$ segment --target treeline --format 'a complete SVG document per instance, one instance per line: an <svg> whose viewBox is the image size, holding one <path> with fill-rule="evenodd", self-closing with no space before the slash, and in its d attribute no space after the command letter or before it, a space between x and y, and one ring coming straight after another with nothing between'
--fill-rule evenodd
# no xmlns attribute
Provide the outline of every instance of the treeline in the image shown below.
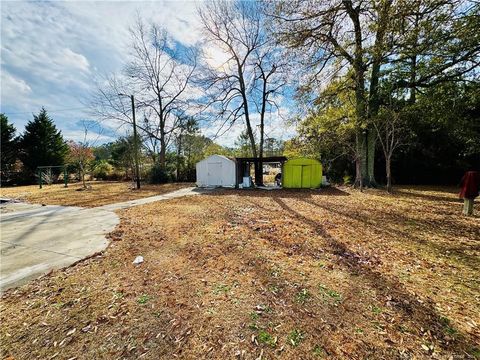
<svg viewBox="0 0 480 360"><path fill-rule="evenodd" d="M83 181L86 187L86 180L111 180L120 181L131 180L135 177L134 154L134 135L126 135L106 144L97 144L88 138L95 138L95 134L87 136L89 128L85 127L85 138L81 141L65 140L44 108L28 122L23 133L17 136L15 127L10 124L6 115L0 113L1 125L1 172L2 186L38 183L39 177L47 175L38 173L38 166L51 166L47 177L41 180L45 182L63 181L63 165L71 180ZM224 147L201 134L197 121L190 117L172 135L172 141L166 151L164 166L159 161L159 153L155 143L145 133L140 138L139 160L141 180L152 183L178 182L194 182L196 178L196 163L204 158L214 154L229 156L250 156L250 149L247 135L242 132L232 147ZM266 142L266 154L273 155L281 154L283 150L283 142L269 137Z"/></svg>
<svg viewBox="0 0 480 360"><path fill-rule="evenodd" d="M374 1L337 0L317 1L290 0L273 2L249 1L211 1L201 4L198 11L203 39L200 47L176 46L165 28L139 20L131 30L131 53L125 60L123 71L112 75L102 83L92 100L92 106L98 118L132 124L129 99L122 94L135 94L141 134L157 144L158 164L166 170L169 147L188 114L194 114L225 135L233 125L243 125L245 150L252 156L264 157L268 137L265 130L267 119L274 128L281 126L282 116L297 117L298 135L288 143L285 149L287 155L309 155L320 159L325 164L328 176L338 181L350 178L357 187L372 186L385 181L390 191L393 182L424 183L454 183L466 169L479 167L478 102L480 51L480 3L473 1L440 0ZM261 182L261 165L258 165L255 178ZM289 100L296 98L296 106Z"/></svg>
<svg viewBox="0 0 480 360"><path fill-rule="evenodd" d="M402 1L385 0L373 1L334 0L309 2L296 0L273 3L269 8L273 34L297 62L303 74L297 93L300 100L311 106L306 116L300 118L298 124L298 136L287 144L287 151L319 157L326 166L328 175L339 181L344 178L348 181L353 174L356 186L374 186L380 181L386 181L389 191L394 181L401 183L457 183L465 171L480 168L480 91L478 71L480 63L480 3L472 1L434 0Z"/></svg>

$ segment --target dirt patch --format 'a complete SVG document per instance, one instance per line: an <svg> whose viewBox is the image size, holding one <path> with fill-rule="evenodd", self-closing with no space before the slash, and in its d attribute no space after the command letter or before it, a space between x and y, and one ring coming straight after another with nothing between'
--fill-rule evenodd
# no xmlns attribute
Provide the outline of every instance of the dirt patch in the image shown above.
<svg viewBox="0 0 480 360"><path fill-rule="evenodd" d="M111 235L112 243L104 254L63 271L59 271L4 295L1 302L1 341L4 353L22 359L59 357L155 359L228 358L263 359L282 358L387 359L474 358L480 355L479 218L462 217L461 204L450 189L405 188L392 197L379 191L354 192L346 188L315 191L225 191L197 197L173 199L120 211L121 223ZM142 255L146 261L137 267L131 264L137 255Z"/></svg>
<svg viewBox="0 0 480 360"><path fill-rule="evenodd" d="M194 185L190 183L173 183L156 185L152 184L143 184L140 190L135 189L131 182L119 182L97 181L93 182L88 182L88 189L84 189L81 183L70 184L66 189L62 184L46 185L41 189L36 185L7 188L0 188L1 196L29 202L42 204L87 207L94 207L152 196L158 195Z"/></svg>

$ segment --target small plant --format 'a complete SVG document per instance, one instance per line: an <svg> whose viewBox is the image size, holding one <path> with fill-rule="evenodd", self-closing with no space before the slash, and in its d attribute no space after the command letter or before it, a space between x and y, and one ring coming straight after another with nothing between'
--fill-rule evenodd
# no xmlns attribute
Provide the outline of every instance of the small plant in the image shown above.
<svg viewBox="0 0 480 360"><path fill-rule="evenodd" d="M341 294L335 291L330 289L324 285L322 283L319 287L320 294L325 298L329 298L333 300L334 301L334 305L338 305L341 301Z"/></svg>
<svg viewBox="0 0 480 360"><path fill-rule="evenodd" d="M250 313L250 317L252 321L254 321L258 319L259 319L259 314L257 312L253 311Z"/></svg>
<svg viewBox="0 0 480 360"><path fill-rule="evenodd" d="M304 338L304 336L303 332L297 329L294 329L288 336L288 342L294 347L298 346Z"/></svg>
<svg viewBox="0 0 480 360"><path fill-rule="evenodd" d="M149 296L145 294L143 295L141 295L137 300L138 303L144 305L142 304L146 304L149 300Z"/></svg>
<svg viewBox="0 0 480 360"><path fill-rule="evenodd" d="M355 328L355 333L358 334L363 334L364 332L362 328Z"/></svg>
<svg viewBox="0 0 480 360"><path fill-rule="evenodd" d="M301 304L305 304L311 297L311 295L308 290L304 288L304 289L297 293L295 298L296 302L300 303Z"/></svg>
<svg viewBox="0 0 480 360"><path fill-rule="evenodd" d="M381 308L376 306L377 305L371 305L371 310L374 314L378 315L382 313L382 309Z"/></svg>
<svg viewBox="0 0 480 360"><path fill-rule="evenodd" d="M258 334L257 338L259 342L267 345L271 347L275 347L276 345L276 338L275 338L265 330L260 330Z"/></svg>
<svg viewBox="0 0 480 360"><path fill-rule="evenodd" d="M230 286L229 286L225 284L218 284L214 287L213 292L216 296L217 295L224 293L228 293L226 292L230 291Z"/></svg>
<svg viewBox="0 0 480 360"><path fill-rule="evenodd" d="M315 345L315 346L312 351L314 356L319 357L324 357L326 354L325 350L319 345Z"/></svg>

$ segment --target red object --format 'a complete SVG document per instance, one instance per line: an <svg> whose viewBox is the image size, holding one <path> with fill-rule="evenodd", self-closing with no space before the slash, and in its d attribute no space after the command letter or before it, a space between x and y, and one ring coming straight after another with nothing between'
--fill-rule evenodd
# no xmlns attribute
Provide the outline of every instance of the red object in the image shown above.
<svg viewBox="0 0 480 360"><path fill-rule="evenodd" d="M476 171L467 171L462 178L460 185L461 189L459 196L461 198L470 199L474 199L479 195L480 181L480 173Z"/></svg>

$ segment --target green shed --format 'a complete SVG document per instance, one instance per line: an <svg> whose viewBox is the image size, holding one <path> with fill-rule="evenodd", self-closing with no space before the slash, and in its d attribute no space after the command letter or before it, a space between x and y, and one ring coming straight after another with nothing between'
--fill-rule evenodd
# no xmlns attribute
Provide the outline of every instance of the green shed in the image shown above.
<svg viewBox="0 0 480 360"><path fill-rule="evenodd" d="M285 162L283 166L282 181L283 188L319 188L322 182L322 164L317 160L309 158L294 158L296 159L291 159Z"/></svg>

